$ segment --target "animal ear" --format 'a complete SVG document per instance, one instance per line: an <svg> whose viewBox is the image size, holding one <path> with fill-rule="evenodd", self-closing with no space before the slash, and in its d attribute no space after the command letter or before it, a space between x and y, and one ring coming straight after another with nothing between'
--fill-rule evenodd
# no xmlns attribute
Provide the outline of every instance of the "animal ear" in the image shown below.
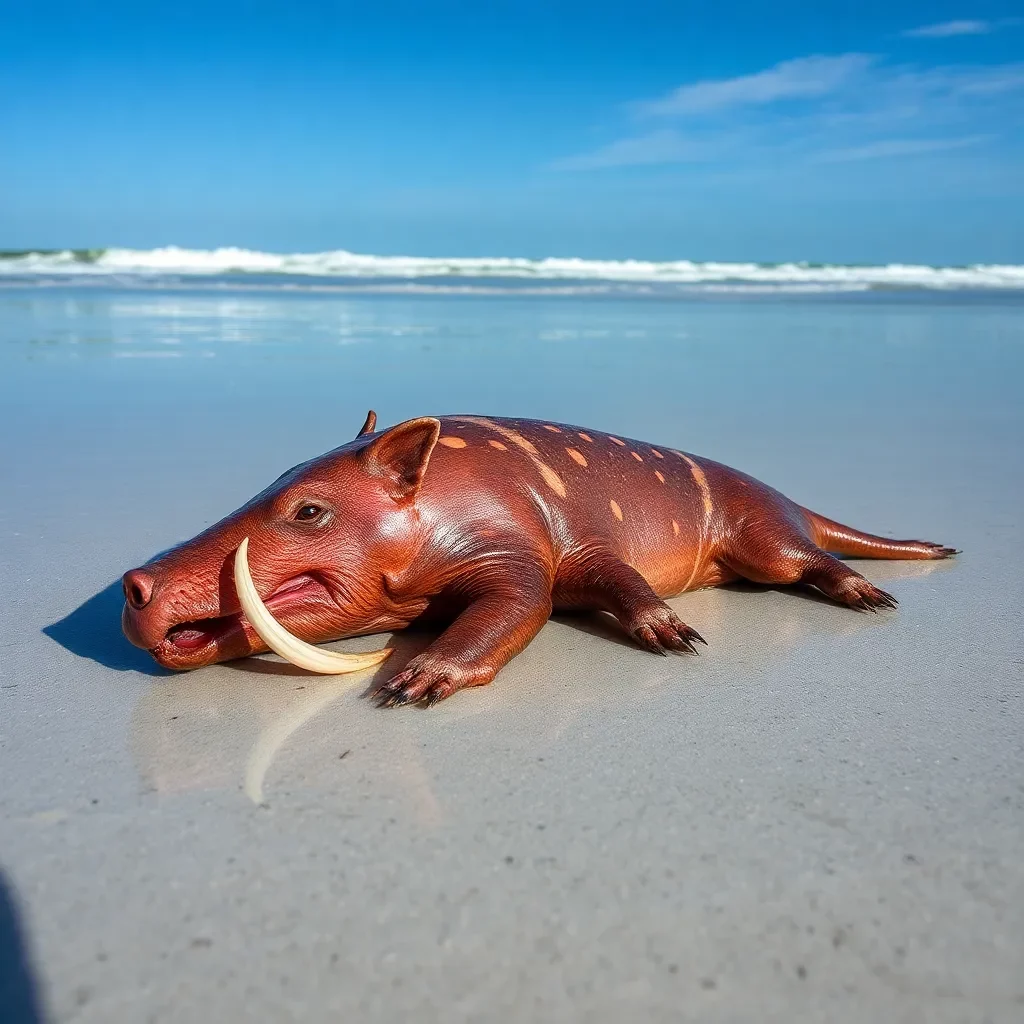
<svg viewBox="0 0 1024 1024"><path fill-rule="evenodd" d="M360 437L366 434L374 432L376 425L377 417L375 411L371 409L368 412L363 425L356 436Z"/></svg>
<svg viewBox="0 0 1024 1024"><path fill-rule="evenodd" d="M392 497L397 501L407 500L415 496L420 486L432 452L437 442L440 431L440 422L435 418L423 417L404 422L386 431L373 441L362 453L363 464L368 472L383 479Z"/></svg>

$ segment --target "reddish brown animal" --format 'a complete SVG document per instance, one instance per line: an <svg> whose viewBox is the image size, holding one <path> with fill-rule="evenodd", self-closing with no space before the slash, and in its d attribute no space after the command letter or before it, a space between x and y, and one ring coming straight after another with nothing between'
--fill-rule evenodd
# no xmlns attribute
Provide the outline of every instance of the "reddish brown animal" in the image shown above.
<svg viewBox="0 0 1024 1024"><path fill-rule="evenodd" d="M466 416L415 419L376 434L373 411L356 440L292 470L233 514L182 546L123 577L126 600L122 624L128 638L170 669L190 669L267 650L240 610L232 576L232 556L247 535L256 586L276 618L296 636L312 643L406 627L424 620L452 622L436 641L376 691L381 704L434 703L465 687L485 684L536 635L554 608L603 610L615 616L629 635L651 652L693 652L699 637L661 598L742 578L764 584L807 584L855 610L895 606L896 601L834 555L890 559L942 559L955 550L919 540L893 540L866 534L821 517L741 472L684 452L558 423Z"/></svg>

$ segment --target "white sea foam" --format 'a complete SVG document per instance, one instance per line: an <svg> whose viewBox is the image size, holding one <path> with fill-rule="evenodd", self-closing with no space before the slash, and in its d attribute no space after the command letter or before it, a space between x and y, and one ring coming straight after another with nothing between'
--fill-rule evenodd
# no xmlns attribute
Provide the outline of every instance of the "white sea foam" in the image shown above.
<svg viewBox="0 0 1024 1024"><path fill-rule="evenodd" d="M882 288L951 289L1024 289L1024 266L983 264L964 266L936 266L904 264L869 266L794 263L774 264L678 261L590 260L575 258L447 258L367 255L343 251L281 254L234 248L201 250L166 247L148 250L118 249L0 254L0 277L128 276L147 277L178 276L205 277L240 274L272 275L295 278L390 279L489 279L598 282L692 286L721 286L824 290L856 290Z"/></svg>

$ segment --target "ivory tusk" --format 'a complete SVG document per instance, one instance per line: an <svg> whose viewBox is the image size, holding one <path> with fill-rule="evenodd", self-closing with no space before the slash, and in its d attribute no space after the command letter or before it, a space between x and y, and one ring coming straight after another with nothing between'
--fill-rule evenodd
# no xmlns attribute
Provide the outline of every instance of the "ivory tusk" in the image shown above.
<svg viewBox="0 0 1024 1024"><path fill-rule="evenodd" d="M292 664L318 674L345 674L372 667L384 661L392 651L388 648L360 654L349 654L321 649L294 636L275 619L257 592L249 569L247 557L248 541L246 536L237 549L234 564L234 579L239 600L246 617L257 633L270 649Z"/></svg>

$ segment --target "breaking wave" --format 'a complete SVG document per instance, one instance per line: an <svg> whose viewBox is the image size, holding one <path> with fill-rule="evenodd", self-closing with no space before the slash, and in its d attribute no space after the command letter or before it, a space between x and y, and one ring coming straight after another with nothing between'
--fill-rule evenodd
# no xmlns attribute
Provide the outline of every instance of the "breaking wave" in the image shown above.
<svg viewBox="0 0 1024 1024"><path fill-rule="evenodd" d="M255 275L274 278L397 281L452 279L496 281L577 282L775 290L852 291L880 289L1013 289L1024 290L1024 266L985 264L946 266L895 264L873 266L800 263L776 264L678 261L592 260L573 258L447 258L363 255L341 250L316 253L274 253L235 248L199 250L171 247L143 250L118 248L83 250L0 252L0 278L52 278L113 276L151 278Z"/></svg>

